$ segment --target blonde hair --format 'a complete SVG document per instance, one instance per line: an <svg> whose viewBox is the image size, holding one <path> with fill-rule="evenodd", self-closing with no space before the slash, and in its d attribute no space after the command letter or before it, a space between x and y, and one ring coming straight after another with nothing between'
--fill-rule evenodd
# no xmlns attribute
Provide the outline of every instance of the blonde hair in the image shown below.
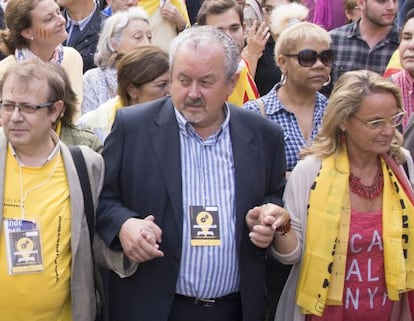
<svg viewBox="0 0 414 321"><path fill-rule="evenodd" d="M337 153L341 145L341 138L343 132L340 126L343 122L347 120L360 109L361 103L364 98L375 93L388 93L394 96L397 106L398 112L403 111L401 100L401 94L399 88L387 79L374 72L366 70L360 70L347 72L340 77L336 83L332 92L327 106L325 112L321 128L312 145L301 150L301 157L308 155L313 154L320 158L324 158ZM406 160L401 150L402 137L396 128L389 154L402 164Z"/></svg>
<svg viewBox="0 0 414 321"><path fill-rule="evenodd" d="M326 43L326 45L330 47L332 40L329 34L326 30L319 26L313 23L307 22L300 22L292 25L283 30L276 42L274 51L275 61L278 61L277 56L285 54L292 54L296 49L300 43L306 41L319 42Z"/></svg>
<svg viewBox="0 0 414 321"><path fill-rule="evenodd" d="M297 2L293 2L276 6L272 12L270 22L270 30L273 38L276 40L284 29L291 25L295 23L303 22L307 18L309 11L307 7Z"/></svg>

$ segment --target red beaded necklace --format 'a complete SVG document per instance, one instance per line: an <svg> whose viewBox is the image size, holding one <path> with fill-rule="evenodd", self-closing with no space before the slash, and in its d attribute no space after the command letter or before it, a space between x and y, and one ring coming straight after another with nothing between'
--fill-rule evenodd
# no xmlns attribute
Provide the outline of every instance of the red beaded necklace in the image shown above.
<svg viewBox="0 0 414 321"><path fill-rule="evenodd" d="M350 188L352 192L364 199L372 200L382 195L383 190L384 180L382 172L379 166L377 173L373 183L370 187L362 184L359 177L357 177L350 173L349 180Z"/></svg>

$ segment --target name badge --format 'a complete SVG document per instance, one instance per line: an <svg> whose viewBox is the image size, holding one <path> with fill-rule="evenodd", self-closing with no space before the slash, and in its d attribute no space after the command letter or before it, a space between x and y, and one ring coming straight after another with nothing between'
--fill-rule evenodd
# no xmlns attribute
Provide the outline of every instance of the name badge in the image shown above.
<svg viewBox="0 0 414 321"><path fill-rule="evenodd" d="M39 272L43 271L43 263L40 238L40 233L36 221L21 220L9 219L5 219L4 223L6 246L8 261L9 275L20 274L26 274Z"/></svg>
<svg viewBox="0 0 414 321"><path fill-rule="evenodd" d="M191 228L191 246L220 246L221 244L219 224L218 206L190 206L189 208Z"/></svg>

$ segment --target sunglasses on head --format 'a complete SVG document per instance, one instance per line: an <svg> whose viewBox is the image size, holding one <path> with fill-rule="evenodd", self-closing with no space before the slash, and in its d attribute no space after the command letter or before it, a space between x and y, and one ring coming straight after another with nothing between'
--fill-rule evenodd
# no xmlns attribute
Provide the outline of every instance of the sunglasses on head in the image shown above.
<svg viewBox="0 0 414 321"><path fill-rule="evenodd" d="M299 51L300 52L296 54L286 54L283 56L290 57L297 57L298 61L299 64L304 67L312 67L317 61L318 58L326 67L330 67L332 65L334 56L333 53L334 52L330 49L324 50L319 53L314 50L307 49Z"/></svg>

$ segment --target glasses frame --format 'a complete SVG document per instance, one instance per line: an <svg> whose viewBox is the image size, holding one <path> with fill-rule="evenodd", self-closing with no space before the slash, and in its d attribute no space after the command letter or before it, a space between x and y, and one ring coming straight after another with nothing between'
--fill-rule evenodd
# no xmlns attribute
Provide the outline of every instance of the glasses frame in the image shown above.
<svg viewBox="0 0 414 321"><path fill-rule="evenodd" d="M2 113L8 114L12 115L17 107L21 113L28 114L33 114L38 110L44 108L46 108L52 106L56 103L56 101L52 102L47 102L42 104L36 105L29 104L23 103L18 103L10 101L5 101L11 105L15 105L14 106L13 110L7 111L4 110L4 105L3 107L4 101L0 99L0 109Z"/></svg>
<svg viewBox="0 0 414 321"><path fill-rule="evenodd" d="M317 51L309 49L305 49L300 51L296 54L285 54L282 56L291 57L297 57L298 62L300 66L307 67L311 67L315 65L318 59L320 60L323 65L327 67L331 67L333 63L334 59L334 54L332 49L327 49L322 51L318 53ZM304 56L310 53L312 56L312 61L306 62L304 62ZM330 58L329 55L327 59L323 57L327 57L326 54L330 54ZM329 59L331 60L328 62L324 60Z"/></svg>
<svg viewBox="0 0 414 321"><path fill-rule="evenodd" d="M388 118L381 118L370 120L366 120L359 118L354 115L351 115L351 117L356 119L363 123L364 124L369 128L372 130L377 130L382 129L384 128L386 123L390 124L393 128L395 128L402 124L403 118L406 113L405 111L402 111ZM396 123L392 123L392 119L398 119L398 117L400 117L399 122Z"/></svg>

